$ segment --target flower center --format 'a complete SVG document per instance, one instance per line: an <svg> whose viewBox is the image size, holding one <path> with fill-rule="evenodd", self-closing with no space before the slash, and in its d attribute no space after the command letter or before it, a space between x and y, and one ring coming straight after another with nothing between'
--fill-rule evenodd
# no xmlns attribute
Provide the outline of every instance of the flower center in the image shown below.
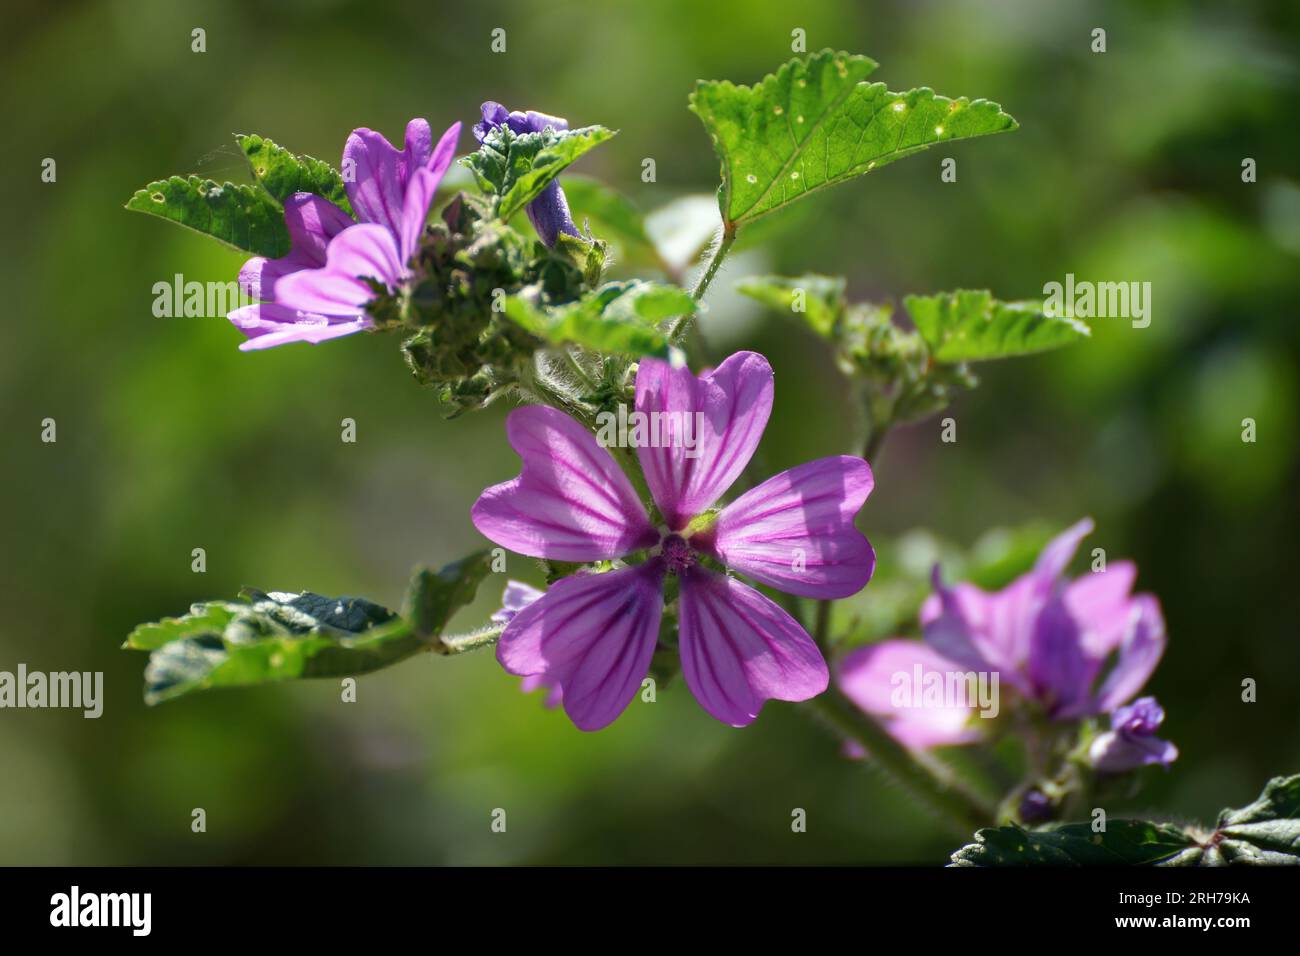
<svg viewBox="0 0 1300 956"><path fill-rule="evenodd" d="M680 574L694 565L696 560L693 550L688 542L678 534L671 534L664 538L662 543L661 554L670 572L676 574Z"/></svg>

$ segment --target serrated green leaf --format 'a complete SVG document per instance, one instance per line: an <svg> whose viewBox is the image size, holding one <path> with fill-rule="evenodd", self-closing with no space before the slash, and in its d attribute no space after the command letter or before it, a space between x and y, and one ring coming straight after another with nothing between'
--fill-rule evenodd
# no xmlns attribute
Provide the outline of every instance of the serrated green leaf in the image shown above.
<svg viewBox="0 0 1300 956"><path fill-rule="evenodd" d="M290 240L280 204L262 189L249 185L221 184L195 176L174 176L166 180L151 183L134 194L124 208L157 216L218 239L238 250L276 259L289 251Z"/></svg>
<svg viewBox="0 0 1300 956"><path fill-rule="evenodd" d="M596 351L615 352L636 356L661 352L667 345L667 337L659 328L659 323L671 318L693 314L695 305L689 294L675 286L637 280L607 283L574 302L555 307L540 307L524 296L512 296L506 300L505 315L526 330L553 345L576 344Z"/></svg>
<svg viewBox="0 0 1300 956"><path fill-rule="evenodd" d="M846 280L842 277L832 277L810 274L799 277L761 276L748 278L737 285L738 291L773 308L798 315L818 335L828 340L833 337L836 325L844 309Z"/></svg>
<svg viewBox="0 0 1300 956"><path fill-rule="evenodd" d="M1278 777L1269 781L1259 799L1245 808L1222 811L1217 828L1225 839L1221 847L1226 855L1233 853L1242 857L1254 857L1249 862L1300 864L1300 774L1289 777ZM1259 853L1253 853L1247 846L1253 846Z"/></svg>
<svg viewBox="0 0 1300 956"><path fill-rule="evenodd" d="M952 866L999 867L1018 866L1139 865L1168 863L1198 846L1194 837L1182 829L1170 825L1131 820L1110 820L1104 832L1096 833L1089 824L1068 824L1049 829L1027 830L1013 826L982 829L975 834L975 841L952 854Z"/></svg>
<svg viewBox="0 0 1300 956"><path fill-rule="evenodd" d="M471 601L489 569L486 552L443 567L439 572L417 570L408 599L409 620L363 598L330 598L312 592L290 593L244 589L237 600L196 603L189 614L136 628L123 646L152 652L145 670L145 701L151 705L203 689L244 686L302 678L357 675L380 669L425 650L441 650L441 635L453 614Z"/></svg>
<svg viewBox="0 0 1300 956"><path fill-rule="evenodd" d="M541 133L514 134L507 126L500 126L490 132L476 152L460 161L470 168L483 191L496 195L498 218L507 221L541 193L547 185L577 159L591 149L613 137L616 132L599 126L560 131L547 126Z"/></svg>
<svg viewBox="0 0 1300 956"><path fill-rule="evenodd" d="M265 138L254 134L237 134L236 139L248 162L255 178L265 191L282 204L297 192L313 193L334 203L346 212L351 212L344 182L340 173L328 163L308 156L296 155Z"/></svg>
<svg viewBox="0 0 1300 956"><path fill-rule="evenodd" d="M982 361L1038 352L1078 342L1090 335L1089 327L1076 319L1046 316L1041 302L1003 302L994 298L987 290L960 290L956 292L924 296L907 296L903 302L935 361L946 363Z"/></svg>
<svg viewBox="0 0 1300 956"><path fill-rule="evenodd" d="M845 181L933 145L1014 129L1017 122L988 100L948 99L925 87L900 93L888 91L883 83L865 83L878 64L866 57L828 50L790 61L752 87L717 81L700 81L689 104L705 125L721 161L722 184L718 202L724 221L734 228L772 212L813 191Z"/></svg>

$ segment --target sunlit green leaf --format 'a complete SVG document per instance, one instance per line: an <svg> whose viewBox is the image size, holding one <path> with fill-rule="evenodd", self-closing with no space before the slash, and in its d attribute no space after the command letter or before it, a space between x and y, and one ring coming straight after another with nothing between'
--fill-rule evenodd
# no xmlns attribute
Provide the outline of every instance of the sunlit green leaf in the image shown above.
<svg viewBox="0 0 1300 956"><path fill-rule="evenodd" d="M701 81L691 97L691 107L707 128L722 163L719 205L724 220L734 228L774 211L815 190L850 179L933 145L1014 129L1018 124L995 103L986 100L948 99L925 87L899 93L889 91L883 83L866 83L877 64L868 57L828 51L792 60L753 86L738 86L726 81Z"/></svg>
<svg viewBox="0 0 1300 956"><path fill-rule="evenodd" d="M1090 331L1085 324L1075 319L1045 315L1042 302L1001 302L985 290L962 290L926 296L908 296L904 300L908 313L928 347L935 361L947 363L982 361L1038 352L1078 342L1089 336Z"/></svg>
<svg viewBox="0 0 1300 956"><path fill-rule="evenodd" d="M342 175L328 163L306 156L299 156L258 135L239 134L235 138L248 161L255 179L273 198L282 203L298 192L309 192L329 200L347 212L351 212Z"/></svg>
<svg viewBox="0 0 1300 956"><path fill-rule="evenodd" d="M554 345L575 344L599 351L616 352L637 356L659 352L666 348L667 338L658 325L667 319L693 314L695 301L683 290L674 286L642 281L610 282L572 303L552 308L539 307L524 296L513 296L506 301L505 315L528 331Z"/></svg>
<svg viewBox="0 0 1300 956"><path fill-rule="evenodd" d="M134 194L124 208L160 217L213 237L239 250L272 258L283 256L289 251L290 241L280 204L262 189L249 185L221 184L195 176L174 176L166 180L151 183Z"/></svg>
<svg viewBox="0 0 1300 956"><path fill-rule="evenodd" d="M846 280L842 277L832 277L811 274L799 277L760 276L747 279L738 284L737 290L775 309L787 311L800 317L821 337L831 339L835 332L835 327L844 309Z"/></svg>
<svg viewBox="0 0 1300 956"><path fill-rule="evenodd" d="M599 126L560 131L548 126L540 133L515 134L507 126L499 126L489 133L478 151L460 160L473 171L481 189L497 196L497 216L507 221L541 193L547 185L577 159L591 149L613 137L616 132Z"/></svg>

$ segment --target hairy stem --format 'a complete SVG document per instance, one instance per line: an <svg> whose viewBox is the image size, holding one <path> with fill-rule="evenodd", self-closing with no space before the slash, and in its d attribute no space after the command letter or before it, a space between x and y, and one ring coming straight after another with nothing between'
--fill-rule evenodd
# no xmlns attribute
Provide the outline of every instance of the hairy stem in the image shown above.
<svg viewBox="0 0 1300 956"><path fill-rule="evenodd" d="M808 702L812 709L842 735L862 747L869 759L885 770L914 796L942 818L956 834L967 838L977 829L991 824L995 818L995 809L985 803L963 785L946 765L913 753L896 741L877 720L861 711L833 685L824 693Z"/></svg>

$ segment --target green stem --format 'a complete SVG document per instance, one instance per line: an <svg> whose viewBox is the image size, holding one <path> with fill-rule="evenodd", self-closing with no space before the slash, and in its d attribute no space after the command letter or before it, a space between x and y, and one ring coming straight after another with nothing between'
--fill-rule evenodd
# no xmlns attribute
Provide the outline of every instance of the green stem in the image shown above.
<svg viewBox="0 0 1300 956"><path fill-rule="evenodd" d="M505 624L493 624L462 634L444 635L431 645L431 650L442 655L453 655L472 651L495 644L505 628Z"/></svg>
<svg viewBox="0 0 1300 956"><path fill-rule="evenodd" d="M736 235L735 226L725 226L718 243L713 247L707 266L690 295L697 302L701 300L716 276L724 260L729 253L735 241ZM690 323L691 316L681 316L673 325L669 334L669 341L675 343L679 342Z"/></svg>
<svg viewBox="0 0 1300 956"><path fill-rule="evenodd" d="M713 249L708 265L692 293L692 298L697 301L701 300L718 272L723 261L729 252L735 241L736 235L734 226L725 227L718 243Z"/></svg>
<svg viewBox="0 0 1300 956"><path fill-rule="evenodd" d="M957 835L967 838L979 828L990 825L995 820L995 810L965 788L946 765L913 753L896 741L878 721L861 710L833 686L807 703L842 735L860 745L874 763L888 772L914 796L942 818Z"/></svg>

